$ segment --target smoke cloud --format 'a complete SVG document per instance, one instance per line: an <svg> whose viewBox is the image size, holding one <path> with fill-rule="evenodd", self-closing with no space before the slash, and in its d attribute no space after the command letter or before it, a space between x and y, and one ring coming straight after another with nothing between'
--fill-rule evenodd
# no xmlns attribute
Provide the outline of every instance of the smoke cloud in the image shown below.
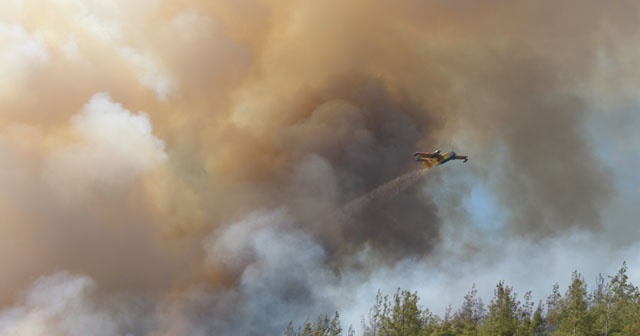
<svg viewBox="0 0 640 336"><path fill-rule="evenodd" d="M631 255L640 231L630 229L640 188L635 173L640 162L623 159L638 137L611 120L623 117L626 126L637 124L635 89L638 85L637 43L638 5L632 1L499 2L431 1L198 1L22 1L7 1L0 16L0 70L4 74L0 94L0 334L209 335L257 335L281 333L290 320L298 321L339 310L356 328L379 288L404 286L452 294L429 298L448 306L475 282L488 284L487 294L499 279L513 279L545 294L548 274L540 282L522 280L520 262L536 266L553 257L563 266L551 269L562 277L581 265L596 273L611 271L607 260ZM454 162L422 172L410 156L414 151L438 148L472 156L469 163ZM606 254L610 259L597 258L589 265L570 263L577 251ZM520 258L505 258L508 250Z"/></svg>

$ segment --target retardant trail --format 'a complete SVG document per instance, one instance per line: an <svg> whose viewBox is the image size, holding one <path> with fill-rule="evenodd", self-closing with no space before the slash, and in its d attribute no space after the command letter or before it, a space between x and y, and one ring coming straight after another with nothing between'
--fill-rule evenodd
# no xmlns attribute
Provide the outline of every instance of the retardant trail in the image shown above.
<svg viewBox="0 0 640 336"><path fill-rule="evenodd" d="M421 177L425 176L428 169L421 169L419 170L409 172L383 184L367 193L351 201L341 208L336 211L329 218L334 221L338 221L343 222L347 219L361 210L372 202L385 202L390 200L403 191L418 181Z"/></svg>

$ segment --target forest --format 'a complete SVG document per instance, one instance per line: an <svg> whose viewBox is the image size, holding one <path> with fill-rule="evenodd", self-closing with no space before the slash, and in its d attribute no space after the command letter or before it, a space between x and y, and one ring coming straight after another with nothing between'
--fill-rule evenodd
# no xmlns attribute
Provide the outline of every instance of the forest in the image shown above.
<svg viewBox="0 0 640 336"><path fill-rule="evenodd" d="M363 316L360 334L364 336L442 336L463 335L467 336L554 335L608 336L619 335L640 335L640 293L637 286L632 284L627 274L628 268L625 261L615 275L603 277L599 276L595 284L588 288L583 276L575 270L571 275L571 283L563 293L556 282L546 300L532 301L532 292L526 292L520 298L513 288L501 280L495 287L493 296L486 306L478 295L475 283L465 296L462 305L455 310L450 306L442 316L436 315L427 308L423 308L417 293L399 289L391 296L378 292L374 303L369 312L363 312ZM296 327L292 321L284 332L284 336L335 336L342 335L355 336L356 332L351 325L345 331L341 325L339 311L332 315L320 315L314 320L308 320Z"/></svg>

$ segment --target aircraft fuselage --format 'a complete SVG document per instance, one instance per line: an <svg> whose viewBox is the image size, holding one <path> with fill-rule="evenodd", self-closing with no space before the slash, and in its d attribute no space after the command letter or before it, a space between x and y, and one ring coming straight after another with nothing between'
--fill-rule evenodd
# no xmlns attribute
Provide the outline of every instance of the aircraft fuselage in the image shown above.
<svg viewBox="0 0 640 336"><path fill-rule="evenodd" d="M467 156L459 156L453 151L442 154L441 155L439 149L431 153L423 152L417 152L413 154L416 161L421 161L426 168L430 168L434 166L441 165L452 160L464 160L464 162L467 162L468 158Z"/></svg>

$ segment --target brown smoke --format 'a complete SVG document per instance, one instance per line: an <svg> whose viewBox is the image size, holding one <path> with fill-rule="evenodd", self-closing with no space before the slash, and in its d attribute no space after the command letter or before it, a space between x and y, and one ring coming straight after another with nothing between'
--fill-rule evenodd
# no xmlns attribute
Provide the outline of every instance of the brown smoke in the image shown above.
<svg viewBox="0 0 640 336"><path fill-rule="evenodd" d="M440 242L444 214L458 206L465 190L455 191L449 210L438 207L418 186L352 215L346 223L321 220L349 202L415 167L411 152L456 144L460 153L472 155L467 174L484 180L508 214L508 232L540 239L576 229L599 229L601 208L609 199L611 177L591 149L585 129L588 109L583 90L601 53L625 53L610 44L632 40L639 12L635 1L531 1L283 1L111 1L12 1L0 16L0 69L5 74L0 93L0 255L0 304L21 299L14 294L36 278L64 270L93 278L64 274L51 277L35 291L59 291L57 283L76 284L82 294L93 280L102 288L162 297L135 312L149 324L135 327L118 319L109 331L130 327L144 334L261 334L280 331L286 321L337 307L325 297L326 288L339 285L341 273L353 269L367 272L402 259L427 257ZM447 172L442 169L429 181L447 187ZM108 316L113 306L104 303L95 314ZM24 306L35 311L39 301L23 300Z"/></svg>

